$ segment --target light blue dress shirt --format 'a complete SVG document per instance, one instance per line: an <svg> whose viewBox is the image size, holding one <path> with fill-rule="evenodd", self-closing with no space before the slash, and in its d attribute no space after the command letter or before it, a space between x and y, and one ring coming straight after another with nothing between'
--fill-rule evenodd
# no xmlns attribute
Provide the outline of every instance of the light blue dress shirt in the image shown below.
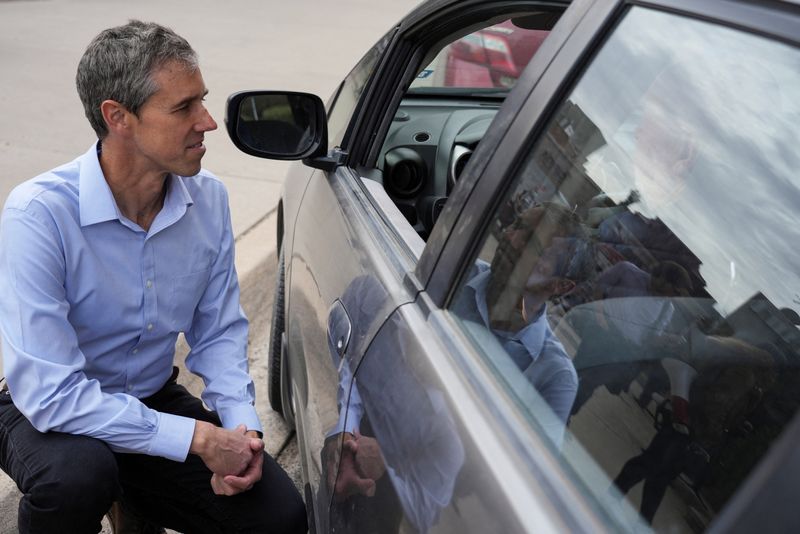
<svg viewBox="0 0 800 534"><path fill-rule="evenodd" d="M114 451L142 453L182 461L187 457L194 430L194 420L151 410L138 400L156 393L171 376L177 334L183 331L191 349L185 364L190 371L201 376L206 386L202 398L228 428L244 423L251 430L262 430L254 406L254 388L248 373L246 350L248 323L240 307L227 193L221 181L204 170L194 177L170 176L163 207L147 232L121 214L101 170L95 145L86 154L69 163L19 185L8 198L0 221L0 327L2 331L4 370L14 403L38 430L85 435L105 441Z"/></svg>
<svg viewBox="0 0 800 534"><path fill-rule="evenodd" d="M452 311L461 319L468 330L493 360L495 365L508 380L511 388L536 416L539 425L556 446L560 447L564 437L564 429L578 389L578 377L571 359L549 325L545 307L531 315L530 322L517 332L508 332L492 328L486 298L491 270L488 263L478 260L473 267L464 286L453 304ZM538 399L530 398L525 387L520 384L518 378L537 389ZM509 358L500 357L497 350L493 348L498 342ZM549 410L537 410L542 400L548 404Z"/></svg>
<svg viewBox="0 0 800 534"><path fill-rule="evenodd" d="M464 293L453 309L462 319L481 324L495 336L523 375L550 407L560 423L551 431L555 442L560 443L563 427L568 419L571 408L577 393L578 380L574 365L562 345L549 326L544 308L523 328L517 332L507 332L491 328L486 300L486 294L491 272L487 263L478 260L474 268L473 275L465 286L473 291Z"/></svg>

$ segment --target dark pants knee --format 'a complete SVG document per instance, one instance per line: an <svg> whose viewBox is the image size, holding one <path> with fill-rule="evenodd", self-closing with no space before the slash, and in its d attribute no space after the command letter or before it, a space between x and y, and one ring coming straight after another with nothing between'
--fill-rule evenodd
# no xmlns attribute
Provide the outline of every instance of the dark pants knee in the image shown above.
<svg viewBox="0 0 800 534"><path fill-rule="evenodd" d="M112 503L120 494L117 465L114 455L107 445L97 439L54 432L40 433L12 405L0 402L0 466L16 483L23 494L19 505L18 526L21 533L58 532L97 532L100 528L100 522Z"/></svg>

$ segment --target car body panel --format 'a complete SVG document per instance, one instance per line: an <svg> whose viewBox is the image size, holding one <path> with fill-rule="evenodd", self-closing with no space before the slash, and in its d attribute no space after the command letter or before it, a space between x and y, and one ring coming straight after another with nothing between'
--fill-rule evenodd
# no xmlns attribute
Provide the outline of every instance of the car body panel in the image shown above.
<svg viewBox="0 0 800 534"><path fill-rule="evenodd" d="M403 259L387 253L397 247L387 243L386 229L380 229L380 219L361 188L345 168L326 177L320 172L309 180L302 202L304 216L296 220L293 227L295 235L312 235L324 229L331 238L320 241L295 239L290 253L287 257L289 316L286 329L294 396L298 412L303 413L304 442L302 447L312 493L320 496L319 483L325 476L321 468L321 454L326 440L334 431L339 420L338 383L334 378L339 364L330 353L327 333L329 311L352 279L367 275L374 276L385 288L387 297L365 323L362 317L349 343L350 354L362 354L374 333L397 306L414 298L404 285ZM315 508L320 511L327 510L326 497ZM316 524L324 524L324 518L318 516ZM350 315L358 310L345 310ZM321 265L332 266L322 270Z"/></svg>
<svg viewBox="0 0 800 534"><path fill-rule="evenodd" d="M349 154L347 163L330 172L294 165L286 182L280 210L286 265L286 328L291 386L297 406L298 434L309 503L318 532L409 531L476 532L601 532L625 526L647 530L647 525L585 494L539 427L521 414L518 400L507 392L475 343L446 310L477 253L480 242L534 140L542 136L557 107L629 8L636 6L690 16L798 44L797 7L776 8L751 2L582 0L574 1L534 56L505 100L481 106L473 101L455 130L425 128L430 143L412 141L417 130L393 123L400 111L420 115L419 125L436 105L406 97L405 91L431 43L469 20L464 13L528 8L537 3L437 0L421 4L382 41L387 48L353 111L340 148ZM466 131L480 141L452 191L425 245L404 218L404 202L385 182L387 153L396 148L411 148L423 154L439 176L452 162L451 148L458 133ZM347 446L343 433L352 431L364 437L364 447L376 446L385 468L369 495L343 499L330 488L352 475L352 466L341 460ZM738 497L719 520L728 529L746 504ZM608 483L588 456L583 468L599 483ZM569 319L598 314L592 306L578 307ZM459 112L443 100L440 116L453 118ZM751 494L767 486L764 480L747 485ZM425 194L437 195L440 184L426 184ZM569 340L568 320L557 334ZM476 133L461 127L480 120ZM571 358L576 350L565 341ZM549 7L565 3L541 2ZM701 306L713 311L713 302Z"/></svg>
<svg viewBox="0 0 800 534"><path fill-rule="evenodd" d="M402 522L418 532L596 532L603 529L588 513L576 513L583 505L579 496L565 492L565 480L553 477L553 459L546 451L547 447L534 432L524 432L520 446L509 447L506 431L510 421L481 399L502 394L495 385L472 382L479 374L464 373L465 360L456 356L470 351L454 325L439 312L426 318L419 302L402 306L384 323L357 369L355 385L365 408L361 431L364 438L376 440L387 468L372 499L356 499L345 506L333 503L330 521L353 531L395 531ZM381 287L370 278L354 281L342 298L359 304L354 306L370 316L371 307L386 297ZM526 426L516 420L518 431ZM561 507L571 512L563 515Z"/></svg>

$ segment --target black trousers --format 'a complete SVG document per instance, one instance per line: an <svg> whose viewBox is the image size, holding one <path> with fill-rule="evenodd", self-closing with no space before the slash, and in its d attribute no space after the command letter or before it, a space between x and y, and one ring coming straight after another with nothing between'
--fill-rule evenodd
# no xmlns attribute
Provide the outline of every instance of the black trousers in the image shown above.
<svg viewBox="0 0 800 534"><path fill-rule="evenodd" d="M0 395L0 466L16 483L23 494L19 506L18 524L20 533L97 533L101 528L102 519L114 500L121 500L154 524L186 533L298 533L307 531L305 506L293 483L272 457L265 453L262 479L248 491L232 497L214 495L210 484L211 474L200 458L192 454L182 463L148 455L114 453L104 442L88 437L55 432L39 433L13 404L9 394L5 392ZM221 424L216 414L209 411L181 385L170 380L159 392L142 402L156 410Z"/></svg>

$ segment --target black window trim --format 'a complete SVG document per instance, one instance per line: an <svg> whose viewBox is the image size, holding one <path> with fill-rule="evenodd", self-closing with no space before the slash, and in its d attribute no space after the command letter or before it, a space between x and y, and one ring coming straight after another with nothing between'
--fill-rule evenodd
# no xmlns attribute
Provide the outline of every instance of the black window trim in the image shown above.
<svg viewBox="0 0 800 534"><path fill-rule="evenodd" d="M373 93L375 89L375 80L380 79L382 71L386 68L386 63L393 53L396 45L399 25L396 25L380 38L369 50L370 51L382 41L390 34L392 34L373 72L370 76L359 100L350 117L341 141L340 148L349 152L352 138L358 130L363 118L368 112L364 111L370 107L366 105L373 97ZM338 102L340 94L344 86L344 80L337 87L334 92L334 96L326 107L328 114ZM362 60L362 56L347 75L345 78L349 77ZM335 148L330 145L329 149Z"/></svg>

